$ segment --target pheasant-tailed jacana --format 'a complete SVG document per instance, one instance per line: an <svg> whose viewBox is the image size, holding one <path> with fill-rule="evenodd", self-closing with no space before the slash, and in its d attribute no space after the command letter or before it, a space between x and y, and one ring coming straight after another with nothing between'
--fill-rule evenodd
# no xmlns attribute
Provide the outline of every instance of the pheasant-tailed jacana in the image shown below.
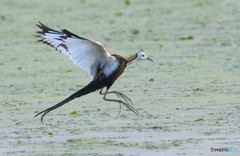
<svg viewBox="0 0 240 156"><path fill-rule="evenodd" d="M130 57L124 57L114 54L112 55L108 53L101 43L88 39L76 35L65 29L62 29L61 32L51 29L40 22L36 25L42 30L36 32L42 35L35 35L43 39L38 41L48 45L55 47L55 49L68 56L72 62L73 62L81 68L85 69L88 73L89 77L93 79L87 86L81 89L70 96L64 100L53 106L35 115L35 117L42 114L41 121L42 121L44 116L51 111L61 106L74 99L90 93L100 89L100 94L103 95L103 99L107 101L120 102L120 108L122 103L133 112L138 115L138 111L129 104L129 102L132 103L131 99L122 93L117 91L108 92L109 89L120 75L121 75L126 67L132 63L139 60L148 60L152 61L152 59L148 58L146 54L142 52L138 52ZM120 100L110 99L106 98L107 94L111 94L112 93L116 94ZM106 87L106 91L107 92L103 93L103 88ZM123 102L121 98L125 100Z"/></svg>

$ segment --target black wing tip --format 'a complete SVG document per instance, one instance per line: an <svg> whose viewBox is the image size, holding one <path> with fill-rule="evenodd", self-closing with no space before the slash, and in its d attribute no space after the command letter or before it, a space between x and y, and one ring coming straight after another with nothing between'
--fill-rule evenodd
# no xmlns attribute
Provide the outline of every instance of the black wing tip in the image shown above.
<svg viewBox="0 0 240 156"><path fill-rule="evenodd" d="M48 27L41 22L39 20L37 25L36 23L36 25L43 31L36 31L36 33L44 35L45 33L49 33L51 30L51 33L60 33L62 32L63 33L67 36L59 36L62 38L70 37L74 37L84 40L89 40L83 37L81 37L73 33L66 29L61 29L61 32L59 31L57 31Z"/></svg>
<svg viewBox="0 0 240 156"><path fill-rule="evenodd" d="M37 26L43 31L36 31L37 33L45 35L43 34L48 33L50 32L48 31L50 31L54 32L59 33L59 31L54 30L48 27L41 22L39 20L37 25L36 23L36 27Z"/></svg>
<svg viewBox="0 0 240 156"><path fill-rule="evenodd" d="M39 28L46 27L48 27L41 22L39 20L37 24L36 24Z"/></svg>
<svg viewBox="0 0 240 156"><path fill-rule="evenodd" d="M38 22L40 25L44 25L42 22L38 21Z"/></svg>
<svg viewBox="0 0 240 156"><path fill-rule="evenodd" d="M61 29L62 32L68 36L66 37L73 37L71 36L80 37L76 35L66 29Z"/></svg>
<svg viewBox="0 0 240 156"><path fill-rule="evenodd" d="M35 25L37 26L41 29L42 29L43 31L44 27L46 27L44 24L39 21L38 20L38 24ZM38 34L40 31L37 31Z"/></svg>
<svg viewBox="0 0 240 156"><path fill-rule="evenodd" d="M89 40L85 38L77 35L73 33L66 29L61 29L61 31L65 34L66 34L67 37L74 37L84 40Z"/></svg>

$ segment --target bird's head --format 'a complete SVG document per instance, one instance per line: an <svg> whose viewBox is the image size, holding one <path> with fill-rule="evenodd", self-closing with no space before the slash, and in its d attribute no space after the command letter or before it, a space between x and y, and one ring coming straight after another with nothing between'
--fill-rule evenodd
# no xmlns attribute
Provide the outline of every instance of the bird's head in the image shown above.
<svg viewBox="0 0 240 156"><path fill-rule="evenodd" d="M145 53L141 52L137 52L136 55L136 59L139 60L148 60L153 61L151 58L147 57L147 55Z"/></svg>
<svg viewBox="0 0 240 156"><path fill-rule="evenodd" d="M141 60L148 60L153 61L151 58L147 57L147 55L145 53L141 52L137 52L136 54L129 57L125 57L125 58L128 62L128 66L129 65L136 61Z"/></svg>

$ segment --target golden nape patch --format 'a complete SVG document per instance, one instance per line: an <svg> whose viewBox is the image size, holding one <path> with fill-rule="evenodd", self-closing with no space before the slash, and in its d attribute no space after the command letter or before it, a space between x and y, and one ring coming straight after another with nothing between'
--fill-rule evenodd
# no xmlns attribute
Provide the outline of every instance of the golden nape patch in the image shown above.
<svg viewBox="0 0 240 156"><path fill-rule="evenodd" d="M124 59L128 62L132 61L133 60L137 57L137 54L135 54L129 57L124 57Z"/></svg>

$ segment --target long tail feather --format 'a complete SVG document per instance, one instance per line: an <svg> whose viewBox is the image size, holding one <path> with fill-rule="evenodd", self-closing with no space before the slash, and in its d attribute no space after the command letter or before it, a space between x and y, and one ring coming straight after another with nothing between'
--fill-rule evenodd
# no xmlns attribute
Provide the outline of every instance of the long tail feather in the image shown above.
<svg viewBox="0 0 240 156"><path fill-rule="evenodd" d="M81 96L82 93L80 92L78 92L82 90L79 90L79 91L75 93L64 100L53 106L45 110L40 112L33 117L36 117L41 114L44 113L41 118L41 123L43 121L43 117L48 113L53 110L58 108L72 100L80 96Z"/></svg>
<svg viewBox="0 0 240 156"><path fill-rule="evenodd" d="M92 81L92 82L87 85L87 86L76 92L67 98L55 105L47 109L40 112L33 117L36 117L41 114L43 114L41 118L41 122L43 121L43 117L48 113L49 113L49 112L54 110L71 101L74 100L74 99L79 97L90 93L97 90L98 88L99 90L99 85L95 85L98 83L96 81Z"/></svg>

